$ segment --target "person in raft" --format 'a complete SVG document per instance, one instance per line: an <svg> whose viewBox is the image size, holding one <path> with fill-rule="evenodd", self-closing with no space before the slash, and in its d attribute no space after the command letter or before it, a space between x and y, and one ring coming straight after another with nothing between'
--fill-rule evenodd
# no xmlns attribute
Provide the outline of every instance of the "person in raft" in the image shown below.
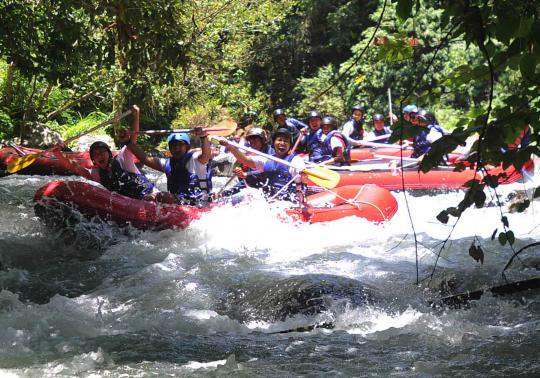
<svg viewBox="0 0 540 378"><path fill-rule="evenodd" d="M424 109L419 109L417 114L411 118L411 119L415 125L422 128L422 130L415 138L412 146L414 150L410 157L419 158L430 151L432 143L439 139L446 134L438 123L434 114L431 112Z"/></svg>
<svg viewBox="0 0 540 378"><path fill-rule="evenodd" d="M61 153L61 145L54 148L53 152L60 161L74 173L87 179L95 181L101 184L109 190L131 198L137 199L154 200L159 196L159 192L145 175L140 172L134 162L134 156L126 146L132 142L136 142L137 136L136 134L139 130L139 118L140 110L135 104L132 108L132 133L127 133L124 129L119 133L118 140L123 146L114 158L111 149L105 142L99 141L93 142L89 149L90 157L94 166L90 170L73 163Z"/></svg>
<svg viewBox="0 0 540 378"><path fill-rule="evenodd" d="M352 147L362 146L361 140L364 139L364 130L363 128L365 112L365 107L362 105L355 105L351 107L351 118L341 126L342 134L346 139L349 145Z"/></svg>
<svg viewBox="0 0 540 378"><path fill-rule="evenodd" d="M212 188L210 160L212 156L210 144L205 130L201 127L193 128L193 134L201 139L201 149L190 149L191 140L188 133L173 133L168 136L167 140L171 158L165 158L150 157L135 143L129 143L128 148L144 165L166 174L168 193L161 193L159 201L167 203L200 206L204 206L211 200L210 193Z"/></svg>
<svg viewBox="0 0 540 378"><path fill-rule="evenodd" d="M319 138L320 132L318 135L317 132L321 129L322 116L320 112L316 110L311 110L307 116L307 121L309 129L305 128L301 129L300 134L301 132L300 138L302 138L295 152L300 153L309 153L313 148L320 143ZM310 159L310 161L318 162L317 157L314 157L314 161Z"/></svg>
<svg viewBox="0 0 540 378"><path fill-rule="evenodd" d="M335 118L331 116L326 116L322 119L320 132L321 150L319 151L311 151L316 155L321 156L320 162L325 165L350 165L350 146L347 139L341 133L337 131L337 122Z"/></svg>
<svg viewBox="0 0 540 378"><path fill-rule="evenodd" d="M294 202L301 205L304 204L304 187L301 173L305 168L304 160L300 157L293 154L289 154L292 144L292 134L287 128L279 128L273 135L273 145L275 152L271 155L294 165L294 168L259 155L248 155L243 152L237 147L224 138L220 138L220 143L224 143L238 161L239 163L259 172L259 177L265 184L262 188L267 198L274 198Z"/></svg>
<svg viewBox="0 0 540 378"><path fill-rule="evenodd" d="M375 113L372 118L373 128L367 135L367 140L374 140L376 139L378 143L388 143L388 138L392 135L392 131L390 127L385 125L385 119L383 115L379 113ZM381 137L386 136L386 139Z"/></svg>

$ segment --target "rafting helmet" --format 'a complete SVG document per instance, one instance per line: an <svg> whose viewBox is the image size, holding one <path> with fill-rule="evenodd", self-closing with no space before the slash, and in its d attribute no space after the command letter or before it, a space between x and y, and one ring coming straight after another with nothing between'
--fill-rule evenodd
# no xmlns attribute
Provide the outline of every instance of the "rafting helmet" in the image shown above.
<svg viewBox="0 0 540 378"><path fill-rule="evenodd" d="M419 109L416 105L412 104L409 104L404 107L402 111L404 112L402 113L417 113Z"/></svg>
<svg viewBox="0 0 540 378"><path fill-rule="evenodd" d="M285 113L283 109L279 108L277 109L275 109L273 113L273 120L274 118L275 122L280 115L285 115Z"/></svg>
<svg viewBox="0 0 540 378"><path fill-rule="evenodd" d="M426 123L431 124L435 123L435 115L431 112L425 109L420 109L417 114L417 118Z"/></svg>
<svg viewBox="0 0 540 378"><path fill-rule="evenodd" d="M267 138L266 133L263 129L258 127L254 127L249 130L246 135L246 139L250 137L259 137L265 145L267 142Z"/></svg>
<svg viewBox="0 0 540 378"><path fill-rule="evenodd" d="M292 134L288 129L284 128L279 128L274 132L273 137L273 142L279 135L285 136L288 138L290 143L292 142Z"/></svg>
<svg viewBox="0 0 540 378"><path fill-rule="evenodd" d="M111 159L112 157L112 152L110 148L105 142L101 141L97 141L93 143L92 143L89 149L89 151L90 157L92 160L94 151L99 148L105 149L108 153Z"/></svg>
<svg viewBox="0 0 540 378"><path fill-rule="evenodd" d="M190 145L190 139L188 134L186 133L173 133L169 135L167 139L167 143L169 144L174 141L180 141L185 143L188 145Z"/></svg>
<svg viewBox="0 0 540 378"><path fill-rule="evenodd" d="M322 119L322 116L320 112L316 110L313 110L309 112L307 118L308 120L312 118L317 118Z"/></svg>
<svg viewBox="0 0 540 378"><path fill-rule="evenodd" d="M351 106L351 113L352 113L357 110L362 112L364 115L365 111L365 106L358 104Z"/></svg>
<svg viewBox="0 0 540 378"><path fill-rule="evenodd" d="M374 122L375 121L382 121L384 120L384 116L382 114L378 113L374 114L372 118Z"/></svg>
<svg viewBox="0 0 540 378"><path fill-rule="evenodd" d="M321 126L326 125L331 125L334 130L337 129L337 121L334 117L330 116L326 116L322 118Z"/></svg>

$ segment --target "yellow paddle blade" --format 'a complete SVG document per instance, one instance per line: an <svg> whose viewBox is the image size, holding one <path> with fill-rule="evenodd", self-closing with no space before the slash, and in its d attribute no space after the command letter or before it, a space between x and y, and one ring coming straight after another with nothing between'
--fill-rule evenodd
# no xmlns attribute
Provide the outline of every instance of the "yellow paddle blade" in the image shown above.
<svg viewBox="0 0 540 378"><path fill-rule="evenodd" d="M220 136L225 137L230 135L235 131L237 127L237 123L231 119L227 119L220 122L219 123L207 128L205 128L205 131L209 134L213 136Z"/></svg>
<svg viewBox="0 0 540 378"><path fill-rule="evenodd" d="M38 155L32 154L29 154L22 156L10 162L7 166L7 171L10 173L15 173L24 168L32 164L38 157Z"/></svg>
<svg viewBox="0 0 540 378"><path fill-rule="evenodd" d="M308 175L310 179L313 183L322 187L328 188L330 189L335 187L339 184L340 176L338 172L332 171L323 167L317 166L318 167L308 168L302 172Z"/></svg>

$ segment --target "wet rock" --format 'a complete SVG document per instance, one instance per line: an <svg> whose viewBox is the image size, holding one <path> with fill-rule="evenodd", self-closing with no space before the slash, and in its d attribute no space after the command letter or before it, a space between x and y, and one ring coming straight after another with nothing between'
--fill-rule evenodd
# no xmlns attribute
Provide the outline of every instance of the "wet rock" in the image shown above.
<svg viewBox="0 0 540 378"><path fill-rule="evenodd" d="M233 288L225 297L216 311L222 315L226 315L233 319L243 322L255 320L274 321L282 321L290 317L300 314L309 316L326 311L344 307L345 305L360 306L373 302L375 295L375 289L356 280L333 275L321 274L309 274L281 279L277 278L263 279L259 276L255 282L248 282L239 287Z"/></svg>

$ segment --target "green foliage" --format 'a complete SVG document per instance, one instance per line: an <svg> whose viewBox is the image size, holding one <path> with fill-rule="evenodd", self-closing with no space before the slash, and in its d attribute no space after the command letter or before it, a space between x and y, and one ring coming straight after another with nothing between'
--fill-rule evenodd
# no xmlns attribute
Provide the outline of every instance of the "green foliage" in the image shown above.
<svg viewBox="0 0 540 378"><path fill-rule="evenodd" d="M75 123L70 125L64 125L58 128L61 133L63 139L65 140L73 137L79 135L89 129L105 121L110 118L108 115L100 112L92 112L82 119L79 120ZM103 134L104 130L97 130L89 135L95 134L93 135ZM78 142L76 141L72 144L74 145Z"/></svg>

